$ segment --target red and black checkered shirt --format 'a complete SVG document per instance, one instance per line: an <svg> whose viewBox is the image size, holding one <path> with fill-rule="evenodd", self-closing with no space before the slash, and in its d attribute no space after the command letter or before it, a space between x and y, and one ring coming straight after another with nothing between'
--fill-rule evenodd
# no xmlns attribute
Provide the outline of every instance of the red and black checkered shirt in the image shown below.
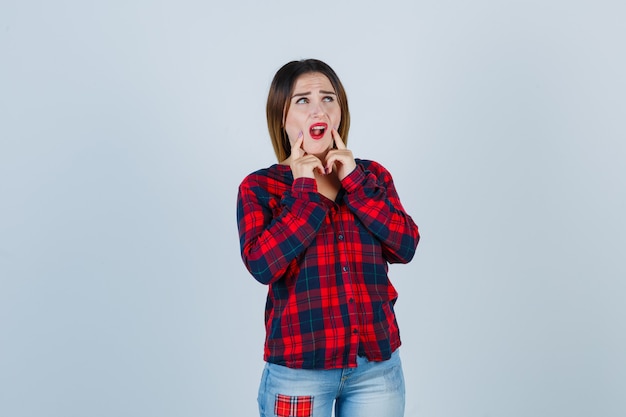
<svg viewBox="0 0 626 417"><path fill-rule="evenodd" d="M374 361L387 360L401 343L394 309L397 293L388 278L388 263L408 263L414 255L419 239L418 227L402 207L389 172L377 162L357 159L357 168L342 181L342 188L334 202L319 194L314 178L299 178L294 181L290 167L285 165L275 165L248 175L238 188L237 215L242 258L247 268L257 281L269 285L265 314L266 334L264 360L293 368L328 369L356 366L357 354Z"/></svg>

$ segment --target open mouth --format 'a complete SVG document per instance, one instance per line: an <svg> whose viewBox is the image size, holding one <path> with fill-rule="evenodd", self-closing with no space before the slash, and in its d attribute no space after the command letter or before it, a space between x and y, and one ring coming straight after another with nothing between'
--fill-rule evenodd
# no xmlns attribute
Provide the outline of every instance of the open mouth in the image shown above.
<svg viewBox="0 0 626 417"><path fill-rule="evenodd" d="M312 139L317 140L321 139L324 135L327 129L327 124L325 123L316 123L311 126L309 132Z"/></svg>

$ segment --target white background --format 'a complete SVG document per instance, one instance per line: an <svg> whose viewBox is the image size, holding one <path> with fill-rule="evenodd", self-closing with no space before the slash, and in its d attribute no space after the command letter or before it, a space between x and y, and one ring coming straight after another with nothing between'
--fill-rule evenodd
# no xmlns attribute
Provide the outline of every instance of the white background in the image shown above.
<svg viewBox="0 0 626 417"><path fill-rule="evenodd" d="M353 122L348 144L356 156L380 161L393 173L403 204L421 228L422 240L412 264L391 266L391 278L400 293L397 309L404 343L402 351L407 387L407 416L442 417L626 416L626 270L624 259L626 244L626 80L626 7L620 0L442 1L189 1L3 1L0 6L0 415L4 417L181 417L257 415L256 393L262 365L264 288L249 275L240 260L235 213L236 188L247 173L275 162L265 123L264 105L274 71L290 60L313 57L326 61L338 72L348 92Z"/></svg>

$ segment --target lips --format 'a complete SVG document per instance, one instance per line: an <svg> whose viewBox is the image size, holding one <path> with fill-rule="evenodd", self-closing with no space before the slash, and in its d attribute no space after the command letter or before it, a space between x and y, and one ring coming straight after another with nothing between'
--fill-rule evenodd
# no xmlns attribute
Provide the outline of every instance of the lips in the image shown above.
<svg viewBox="0 0 626 417"><path fill-rule="evenodd" d="M329 126L325 123L316 123L312 125L311 126L309 130L310 136L312 139L317 140L322 139L328 127Z"/></svg>

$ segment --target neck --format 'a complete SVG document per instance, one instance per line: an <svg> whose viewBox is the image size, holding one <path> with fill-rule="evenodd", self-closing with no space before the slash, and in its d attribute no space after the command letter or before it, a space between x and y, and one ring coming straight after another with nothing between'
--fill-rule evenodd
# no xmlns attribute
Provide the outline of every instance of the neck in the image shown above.
<svg viewBox="0 0 626 417"><path fill-rule="evenodd" d="M320 161L324 161L328 152L327 150L326 152L325 152L321 154L316 154L313 156L316 156ZM291 155L284 160L279 163L282 165L290 165L291 163L292 158Z"/></svg>

